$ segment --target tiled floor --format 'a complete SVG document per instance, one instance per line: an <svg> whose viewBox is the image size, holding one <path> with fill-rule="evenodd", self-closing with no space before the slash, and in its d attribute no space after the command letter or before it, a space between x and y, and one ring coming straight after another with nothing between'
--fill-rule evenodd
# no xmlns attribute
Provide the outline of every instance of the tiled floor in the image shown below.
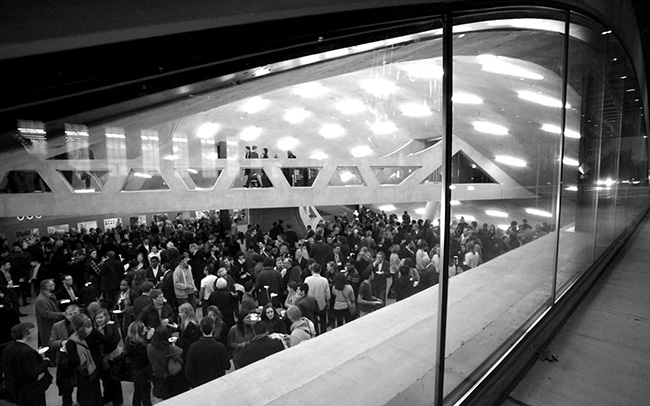
<svg viewBox="0 0 650 406"><path fill-rule="evenodd" d="M558 358L557 362L537 361L502 406L574 406L648 405L650 397L650 261L650 219L648 215L623 249L615 258L597 284L553 340L552 351Z"/></svg>

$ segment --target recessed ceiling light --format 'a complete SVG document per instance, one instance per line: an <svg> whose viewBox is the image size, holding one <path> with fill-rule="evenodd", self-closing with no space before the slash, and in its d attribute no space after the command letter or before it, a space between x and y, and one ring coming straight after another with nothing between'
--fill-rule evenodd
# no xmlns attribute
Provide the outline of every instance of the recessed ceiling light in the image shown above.
<svg viewBox="0 0 650 406"><path fill-rule="evenodd" d="M341 137L345 135L345 129L338 124L327 124L322 126L319 132L320 135L328 139Z"/></svg>
<svg viewBox="0 0 650 406"><path fill-rule="evenodd" d="M507 135L509 130L505 127L491 123L483 121L477 121L473 123L474 130L481 132L496 135Z"/></svg>
<svg viewBox="0 0 650 406"><path fill-rule="evenodd" d="M395 211L396 209L397 208L393 205L382 205L384 206L379 206L379 209L382 211Z"/></svg>
<svg viewBox="0 0 650 406"><path fill-rule="evenodd" d="M162 158L165 160L171 161L179 159L180 158L176 155L167 155Z"/></svg>
<svg viewBox="0 0 650 406"><path fill-rule="evenodd" d="M205 139L210 138L217 134L220 129L220 125L216 123L210 122L206 122L201 125L197 131L196 135L199 138Z"/></svg>
<svg viewBox="0 0 650 406"><path fill-rule="evenodd" d="M544 131L556 134L561 134L561 128L558 126L550 124L543 124L541 128ZM577 139L581 138L581 135L577 132L573 130L565 129L565 136L568 138L572 138Z"/></svg>
<svg viewBox="0 0 650 406"><path fill-rule="evenodd" d="M320 160L324 160L328 158L328 155L321 151L316 151L318 152L314 152L310 157L310 159Z"/></svg>
<svg viewBox="0 0 650 406"><path fill-rule="evenodd" d="M498 162L509 165L514 166L520 167L524 167L526 166L526 162L520 159L512 157L506 156L496 156L495 159Z"/></svg>
<svg viewBox="0 0 650 406"><path fill-rule="evenodd" d="M372 153L372 149L370 147L366 146L359 146L352 148L350 151L353 156L358 158L367 156L371 154Z"/></svg>
<svg viewBox="0 0 650 406"><path fill-rule="evenodd" d="M309 112L302 108L296 108L288 110L287 110L284 116L284 120L290 123L294 124L302 122L305 118L309 116L310 114Z"/></svg>
<svg viewBox="0 0 650 406"><path fill-rule="evenodd" d="M295 148L298 143L298 139L297 139L293 137L284 137L278 141L278 148L283 151L291 150L291 149Z"/></svg>
<svg viewBox="0 0 650 406"><path fill-rule="evenodd" d="M343 100L335 104L335 108L340 112L347 115L356 114L363 112L366 108L365 104L359 100L355 99L346 99L348 100Z"/></svg>
<svg viewBox="0 0 650 406"><path fill-rule="evenodd" d="M474 191L475 189L475 187L473 186L467 186L467 190L470 191Z"/></svg>
<svg viewBox="0 0 650 406"><path fill-rule="evenodd" d="M562 107L561 101L552 97L529 91L523 90L517 92L519 98L549 107L558 108ZM566 109L571 107L569 103L566 103Z"/></svg>
<svg viewBox="0 0 650 406"><path fill-rule="evenodd" d="M453 95L452 100L454 103L461 104L482 104L483 100L479 97L475 95L467 93L460 92Z"/></svg>
<svg viewBox="0 0 650 406"><path fill-rule="evenodd" d="M502 212L503 211L491 210L486 210L485 213L490 216L495 217L507 218L508 217L508 213Z"/></svg>
<svg viewBox="0 0 650 406"><path fill-rule="evenodd" d="M371 125L370 128L373 133L377 135L383 135L390 134L398 130L396 126L393 122L389 121L384 121L382 122L377 122Z"/></svg>
<svg viewBox="0 0 650 406"><path fill-rule="evenodd" d="M360 86L367 92L377 97L384 97L394 92L398 89L394 82L388 80L382 79L365 79L360 82Z"/></svg>
<svg viewBox="0 0 650 406"><path fill-rule="evenodd" d="M318 82L309 82L302 84L298 85L293 89L293 93L302 97L307 98L313 98L321 96L327 93L330 90Z"/></svg>
<svg viewBox="0 0 650 406"><path fill-rule="evenodd" d="M443 77L443 70L437 60L429 59L431 60L422 61L402 62L396 64L398 68L402 70L412 77L426 79L438 79Z"/></svg>
<svg viewBox="0 0 650 406"><path fill-rule="evenodd" d="M242 111L249 114L253 114L258 112L262 110L268 106L269 100L264 99L258 96L250 98L245 101L241 108Z"/></svg>
<svg viewBox="0 0 650 406"><path fill-rule="evenodd" d="M431 115L432 113L431 111L426 105L418 103L406 103L399 106L399 108L403 115L410 117L423 117Z"/></svg>
<svg viewBox="0 0 650 406"><path fill-rule="evenodd" d="M553 215L549 212L533 208L526 208L525 211L529 214L530 214L542 217L553 217Z"/></svg>
<svg viewBox="0 0 650 406"><path fill-rule="evenodd" d="M457 200L451 200L450 203L451 206L454 206L461 205L461 202Z"/></svg>
<svg viewBox="0 0 650 406"><path fill-rule="evenodd" d="M497 56L486 54L477 56L478 61L482 64L482 69L488 72L534 80L543 80L545 76L520 67L512 63L506 61Z"/></svg>
<svg viewBox="0 0 650 406"><path fill-rule="evenodd" d="M571 158L567 157L563 157L563 162L565 165L578 167L579 165L579 164L578 160Z"/></svg>
<svg viewBox="0 0 650 406"><path fill-rule="evenodd" d="M254 126L251 126L246 128L240 133L240 137L242 141L252 141L261 135L262 131L262 129L258 127Z"/></svg>

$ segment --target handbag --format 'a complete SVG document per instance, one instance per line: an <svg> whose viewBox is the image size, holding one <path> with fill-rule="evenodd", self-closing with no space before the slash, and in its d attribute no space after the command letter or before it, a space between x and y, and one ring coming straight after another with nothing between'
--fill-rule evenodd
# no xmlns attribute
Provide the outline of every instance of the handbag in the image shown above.
<svg viewBox="0 0 650 406"><path fill-rule="evenodd" d="M354 302L348 302L348 310L350 315L354 320L358 315L358 310Z"/></svg>
<svg viewBox="0 0 650 406"><path fill-rule="evenodd" d="M182 363L181 363L177 361L173 358L173 355L168 355L168 362L167 367L169 375L173 376L177 375L181 372L182 368Z"/></svg>

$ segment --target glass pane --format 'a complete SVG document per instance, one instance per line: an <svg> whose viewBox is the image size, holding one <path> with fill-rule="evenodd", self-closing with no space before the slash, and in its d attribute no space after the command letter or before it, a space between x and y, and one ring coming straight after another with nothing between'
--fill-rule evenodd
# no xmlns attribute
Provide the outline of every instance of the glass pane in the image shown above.
<svg viewBox="0 0 650 406"><path fill-rule="evenodd" d="M447 265L450 272L445 374L445 395L452 399L471 385L489 367L486 360L499 354L551 303L558 227L556 215L561 155L561 137L544 129L562 123L563 45L562 16L558 14L556 19L527 19L520 27L516 19L467 24L455 27L454 39L452 173L452 219L450 240L453 262ZM580 118L580 96L570 88L567 103L568 122L574 127ZM460 304L478 300L490 306L472 306L473 313L468 315Z"/></svg>
<svg viewBox="0 0 650 406"><path fill-rule="evenodd" d="M70 171L60 170L60 172L71 187L75 193L87 193L100 192L105 184L107 180L109 172L107 171Z"/></svg>
<svg viewBox="0 0 650 406"><path fill-rule="evenodd" d="M235 180L231 187L234 188L269 188L274 187L263 168L259 167L260 168L252 168L242 169L239 171L239 175Z"/></svg>
<svg viewBox="0 0 650 406"><path fill-rule="evenodd" d="M311 187L316 179L320 171L320 168L287 168L283 167L282 172L286 180L291 187Z"/></svg>
<svg viewBox="0 0 650 406"><path fill-rule="evenodd" d="M187 168L186 170L177 170L190 190L209 190L213 189L222 172L222 169L199 169ZM190 181L186 180L185 176L189 177Z"/></svg>
<svg viewBox="0 0 650 406"><path fill-rule="evenodd" d="M337 167L335 174L332 177L329 183L329 186L364 186L365 183L359 172L358 168L354 167Z"/></svg>
<svg viewBox="0 0 650 406"><path fill-rule="evenodd" d="M409 176L419 169L418 167L372 167L373 172L380 184L385 185L396 185L400 184L406 180Z"/></svg>
<svg viewBox="0 0 650 406"><path fill-rule="evenodd" d="M123 191L144 191L163 190L167 190L170 188L158 171L153 169L131 169L127 177Z"/></svg>
<svg viewBox="0 0 650 406"><path fill-rule="evenodd" d="M9 171L0 184L0 193L4 194L27 193L34 193L51 192L51 190L37 171L27 170L23 171Z"/></svg>

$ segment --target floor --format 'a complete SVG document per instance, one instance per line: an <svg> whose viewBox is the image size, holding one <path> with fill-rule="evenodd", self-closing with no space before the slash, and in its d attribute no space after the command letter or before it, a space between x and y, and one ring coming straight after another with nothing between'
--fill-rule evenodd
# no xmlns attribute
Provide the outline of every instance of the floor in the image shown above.
<svg viewBox="0 0 650 406"><path fill-rule="evenodd" d="M648 405L650 397L650 298L650 218L648 215L621 252L616 256L595 287L576 310L554 339L545 360L539 359L501 406L573 406Z"/></svg>

